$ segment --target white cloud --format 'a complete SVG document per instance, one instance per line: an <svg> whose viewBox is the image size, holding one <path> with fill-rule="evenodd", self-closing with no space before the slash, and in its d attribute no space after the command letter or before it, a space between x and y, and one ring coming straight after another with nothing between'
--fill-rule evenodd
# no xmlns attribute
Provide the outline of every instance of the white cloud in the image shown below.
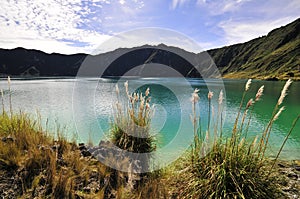
<svg viewBox="0 0 300 199"><path fill-rule="evenodd" d="M219 37L218 41L219 43L217 47L223 47L221 46L245 42L258 37L265 35L272 30L279 27L287 24L300 17L299 11L300 7L299 0L288 0L284 1L274 0L264 0L266 1L251 0L197 0L198 8L204 12L208 19L205 23L207 27L210 27L211 32Z"/></svg>
<svg viewBox="0 0 300 199"><path fill-rule="evenodd" d="M1 11L0 16L0 48L10 48L21 47L38 49L49 53L54 52L69 53L80 53L78 52L90 53L104 41L112 36L115 31L113 26L120 24L128 24L135 27L137 20L136 14L140 13L144 5L143 1L139 0L121 0L117 1L103 0L67 0L63 1L51 0L37 0L33 1L29 0L9 1L4 0L0 2Z"/></svg>
<svg viewBox="0 0 300 199"><path fill-rule="evenodd" d="M108 32L117 32L128 31L129 29L133 29L142 27L147 26L148 22L151 18L148 13L149 7L145 6L144 2L140 0L126 0L126 3L122 5L119 3L115 5L111 6L106 9L103 9L104 14L102 18L103 18L102 29Z"/></svg>
<svg viewBox="0 0 300 199"><path fill-rule="evenodd" d="M86 21L83 16L92 12L89 7L82 4L81 0L71 0L59 2L52 0L47 1L39 0L34 1L26 0L15 2L1 1L0 6L3 10L0 14L0 24L1 28L0 35L0 48L13 48L21 46L23 47L39 49L49 53L54 52L70 53L81 52L89 53L91 51L102 42L110 37L109 35L98 32L92 29L81 28L80 25L89 25L89 21ZM81 43L83 47L76 47L76 43ZM103 0L94 1L94 3L103 3Z"/></svg>
<svg viewBox="0 0 300 199"><path fill-rule="evenodd" d="M181 6L189 1L190 0L172 0L171 9L176 9L176 8Z"/></svg>
<svg viewBox="0 0 300 199"><path fill-rule="evenodd" d="M242 5L251 0L220 0L212 1L202 0L198 0L197 2L198 6L205 8L209 14L210 15L219 15L229 12L237 11Z"/></svg>
<svg viewBox="0 0 300 199"><path fill-rule="evenodd" d="M236 21L230 20L221 22L219 25L223 30L225 34L225 39L227 44L229 45L248 41L257 37L265 35L272 30L279 27L287 24L291 22L294 18L288 17L280 19L264 21L266 20L260 21L261 20L255 21Z"/></svg>

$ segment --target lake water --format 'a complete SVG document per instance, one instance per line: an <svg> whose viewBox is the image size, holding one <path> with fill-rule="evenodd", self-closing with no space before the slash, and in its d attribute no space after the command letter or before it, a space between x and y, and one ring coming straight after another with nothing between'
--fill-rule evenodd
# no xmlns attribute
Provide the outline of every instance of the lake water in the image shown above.
<svg viewBox="0 0 300 199"><path fill-rule="evenodd" d="M113 114L112 107L116 100L115 89L116 79L40 79L26 80L18 79L12 80L11 88L12 92L12 99L14 111L22 110L36 116L36 112L40 112L44 125L48 119L48 128L52 131L59 127L63 129L68 138L76 138L78 142L86 142L89 140L96 144L102 139L106 137ZM207 96L208 88L214 92L213 103L213 116L217 115L217 107L218 94L222 88L226 94L226 111L224 111L224 132L230 133L235 119L246 80L224 80L224 86L220 85L220 81L212 80L191 79L185 80L177 78L145 78L141 79L130 79L129 82L130 91L138 90L145 91L146 87L150 87L151 99L151 103L155 105L155 112L152 122L152 130L158 137L159 147L169 146L171 150L178 147L178 142L181 148L188 144L193 134L193 128L190 121L191 107L191 103L190 99L193 88L199 88L200 100L197 108L197 112L201 117L201 125L204 132L207 126L207 119L208 107ZM253 81L249 91L246 96L246 101L255 97L257 90L261 85L265 85L265 90L261 101L257 102L253 111L252 118L249 130L249 137L260 135L268 122L279 96L282 88L285 82L259 81ZM269 154L273 156L289 130L293 120L300 113L300 82L293 82L285 99L283 105L287 107L273 126L270 141L270 147ZM281 157L287 159L300 159L300 123L298 123L284 149ZM5 90L4 97L6 109L8 110L8 100L7 81L2 79L0 82L0 88ZM123 80L119 80L118 85L122 94L124 91Z"/></svg>

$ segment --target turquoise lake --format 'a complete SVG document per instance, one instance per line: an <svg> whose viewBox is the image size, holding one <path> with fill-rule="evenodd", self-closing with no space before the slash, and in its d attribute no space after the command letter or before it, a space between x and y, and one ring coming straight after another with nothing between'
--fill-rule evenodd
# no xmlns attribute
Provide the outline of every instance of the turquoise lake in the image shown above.
<svg viewBox="0 0 300 199"><path fill-rule="evenodd" d="M55 79L47 78L30 80L18 79L13 79L11 85L13 111L21 110L29 113L36 118L38 112L41 116L44 126L54 133L59 127L69 139L75 138L79 142L86 142L91 141L95 144L107 136L110 124L113 119L113 106L116 101L115 86L117 82L121 93L124 93L124 80L87 78L83 79ZM141 79L128 79L130 91L145 91L149 86L151 97L151 102L155 107L155 112L152 121L152 132L157 135L159 147L170 146L170 150L187 146L193 134L193 128L190 119L192 105L190 99L193 88L199 88L200 99L197 108L197 113L201 119L201 127L204 132L207 128L208 106L207 93L209 88L214 94L212 102L213 110L212 117L216 116L218 109L218 96L221 88L226 95L223 114L224 134L230 135L244 89L246 80L213 80L169 78L143 78ZM262 133L271 116L274 107L280 95L281 90L285 82L261 81L253 80L245 99L245 105L250 98L254 98L259 86L265 85L265 90L261 100L255 104L249 129L249 137L253 137ZM283 104L286 108L274 123L271 133L269 155L274 157L293 121L300 112L300 82L293 82ZM282 153L281 158L288 159L300 159L300 123L298 123L291 135ZM3 78L0 82L0 89L4 90L5 109L9 110L7 81Z"/></svg>

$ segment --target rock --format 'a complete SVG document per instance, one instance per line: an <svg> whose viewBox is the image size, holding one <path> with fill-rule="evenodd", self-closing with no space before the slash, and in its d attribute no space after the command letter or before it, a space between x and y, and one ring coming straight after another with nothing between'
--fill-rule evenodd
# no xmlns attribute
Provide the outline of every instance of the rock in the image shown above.
<svg viewBox="0 0 300 199"><path fill-rule="evenodd" d="M79 147L84 146L86 145L83 143L79 143L78 145Z"/></svg>
<svg viewBox="0 0 300 199"><path fill-rule="evenodd" d="M78 149L80 150L81 154L83 157L87 157L92 156L92 153L89 151L84 143L79 143L79 145Z"/></svg>
<svg viewBox="0 0 300 199"><path fill-rule="evenodd" d="M84 199L84 197L82 196L77 195L79 194L75 194L75 199Z"/></svg>
<svg viewBox="0 0 300 199"><path fill-rule="evenodd" d="M294 169L300 172L300 166L294 166Z"/></svg>
<svg viewBox="0 0 300 199"><path fill-rule="evenodd" d="M290 72L286 74L290 77L294 77L295 74L292 72Z"/></svg>
<svg viewBox="0 0 300 199"><path fill-rule="evenodd" d="M282 163L278 163L277 165L281 168L287 168L287 165Z"/></svg>
<svg viewBox="0 0 300 199"><path fill-rule="evenodd" d="M98 178L99 177L99 173L96 171L92 171L90 175L90 180L93 180Z"/></svg>
<svg viewBox="0 0 300 199"><path fill-rule="evenodd" d="M59 146L58 145L54 145L50 148L54 151L58 150Z"/></svg>
<svg viewBox="0 0 300 199"><path fill-rule="evenodd" d="M276 77L269 77L264 80L268 81L276 81L280 80Z"/></svg>
<svg viewBox="0 0 300 199"><path fill-rule="evenodd" d="M287 174L287 177L291 179L296 180L298 179L298 175L295 173L291 172Z"/></svg>
<svg viewBox="0 0 300 199"><path fill-rule="evenodd" d="M79 147L78 148L80 151L87 150L87 149L84 143L79 143Z"/></svg>
<svg viewBox="0 0 300 199"><path fill-rule="evenodd" d="M44 186L46 184L47 180L46 181L46 176L42 176L39 180L39 184L40 186Z"/></svg>
<svg viewBox="0 0 300 199"><path fill-rule="evenodd" d="M83 191L86 193L91 193L91 188L88 186L87 186L83 188Z"/></svg>
<svg viewBox="0 0 300 199"><path fill-rule="evenodd" d="M20 179L16 176L14 172L1 172L0 179L0 198L10 199L11 198L17 198L18 195L22 193L22 184Z"/></svg>
<svg viewBox="0 0 300 199"><path fill-rule="evenodd" d="M90 152L85 150L86 151L81 151L82 156L84 157L88 157L92 155Z"/></svg>
<svg viewBox="0 0 300 199"><path fill-rule="evenodd" d="M1 141L2 139L2 142L8 143L11 143L15 141L15 140L12 136L8 135L7 137L2 137Z"/></svg>
<svg viewBox="0 0 300 199"><path fill-rule="evenodd" d="M96 179L93 179L88 185L83 188L83 191L87 193L94 193L98 192L101 188L99 182L98 183Z"/></svg>
<svg viewBox="0 0 300 199"><path fill-rule="evenodd" d="M6 142L7 140L7 138L6 137L2 137L1 141L2 139L2 142Z"/></svg>

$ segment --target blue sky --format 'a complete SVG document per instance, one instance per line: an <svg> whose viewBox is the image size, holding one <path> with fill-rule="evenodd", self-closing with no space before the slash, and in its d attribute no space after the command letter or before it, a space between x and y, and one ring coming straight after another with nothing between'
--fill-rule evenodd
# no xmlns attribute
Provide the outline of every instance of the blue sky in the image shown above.
<svg viewBox="0 0 300 199"><path fill-rule="evenodd" d="M77 53L91 53L103 43L122 32L149 27L155 27L177 32L193 40L203 49L210 49L247 41L266 34L273 29L287 24L300 17L300 4L298 0L215 0L112 0L13 0L1 0L0 5L1 9L0 18L0 48L9 48L22 47L42 50L49 53L56 52L68 54ZM140 35L134 40L140 40L140 43L158 44L161 40L156 42L153 38L162 36L157 31L151 40L145 35ZM115 44L115 47L130 47L130 43L127 42L126 46ZM168 44L168 36L164 36L165 42ZM175 42L169 45L177 45Z"/></svg>

